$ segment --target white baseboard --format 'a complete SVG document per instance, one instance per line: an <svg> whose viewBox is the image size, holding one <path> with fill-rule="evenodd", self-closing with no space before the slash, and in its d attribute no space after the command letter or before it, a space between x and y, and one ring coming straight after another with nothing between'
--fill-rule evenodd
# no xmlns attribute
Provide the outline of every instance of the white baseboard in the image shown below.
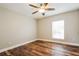
<svg viewBox="0 0 79 59"><path fill-rule="evenodd" d="M77 46L79 46L79 44L66 42L56 41L45 39L36 39L26 42L24 42L24 43L13 46L5 48L0 50L0 53L14 48L21 46L28 43L33 42L37 40L41 40L46 41L59 43L70 45Z"/></svg>
<svg viewBox="0 0 79 59"><path fill-rule="evenodd" d="M11 49L21 46L28 43L36 41L38 39L35 39L27 42L21 43L23 44L18 44L14 46L9 47L2 49L0 49L0 53Z"/></svg>
<svg viewBox="0 0 79 59"><path fill-rule="evenodd" d="M37 39L40 40L52 42L60 43L68 45L77 46L79 46L79 44L75 43L65 42L61 41L57 41L46 39Z"/></svg>

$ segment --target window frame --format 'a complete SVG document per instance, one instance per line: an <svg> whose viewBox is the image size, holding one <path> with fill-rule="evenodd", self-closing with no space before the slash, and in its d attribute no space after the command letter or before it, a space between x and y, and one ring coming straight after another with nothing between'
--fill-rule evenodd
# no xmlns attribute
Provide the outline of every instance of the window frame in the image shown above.
<svg viewBox="0 0 79 59"><path fill-rule="evenodd" d="M62 21L64 22L64 20L58 20L56 21L52 21L52 39L63 40L64 40L64 33L63 34L63 38L55 38L57 37L54 38L53 34L54 36L53 31L53 22ZM64 27L63 26L63 30L64 32Z"/></svg>

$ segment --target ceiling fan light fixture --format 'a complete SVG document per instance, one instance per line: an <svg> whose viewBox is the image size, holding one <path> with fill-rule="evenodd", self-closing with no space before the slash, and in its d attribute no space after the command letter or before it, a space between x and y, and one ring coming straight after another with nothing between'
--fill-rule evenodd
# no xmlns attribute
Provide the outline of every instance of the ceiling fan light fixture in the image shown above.
<svg viewBox="0 0 79 59"><path fill-rule="evenodd" d="M44 16L47 11L52 11L56 9L54 8L50 8L48 7L48 3L40 3L40 6L39 7L35 5L29 4L29 6L30 6L37 9L36 11L32 12L32 14L37 14L35 13L39 12Z"/></svg>
<svg viewBox="0 0 79 59"><path fill-rule="evenodd" d="M40 14L41 13L44 13L45 11L45 9L39 9Z"/></svg>

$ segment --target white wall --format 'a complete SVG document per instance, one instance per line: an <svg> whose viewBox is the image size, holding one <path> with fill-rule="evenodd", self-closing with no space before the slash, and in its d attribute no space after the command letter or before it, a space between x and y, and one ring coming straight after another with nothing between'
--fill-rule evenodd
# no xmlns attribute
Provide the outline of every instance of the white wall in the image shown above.
<svg viewBox="0 0 79 59"><path fill-rule="evenodd" d="M65 22L65 37L64 41L69 42L75 43L79 43L79 10L75 10L75 11L68 12L56 15L48 17L41 19L37 20L38 24L38 38L43 39L50 39L54 40L56 39L52 39L52 22L55 21L60 20L64 20ZM60 41L61 41L61 40L60 39Z"/></svg>
<svg viewBox="0 0 79 59"><path fill-rule="evenodd" d="M22 43L33 40L36 38L36 21L31 17L30 17L23 15L20 14L9 10L4 8L0 8L0 49L6 48L12 46Z"/></svg>

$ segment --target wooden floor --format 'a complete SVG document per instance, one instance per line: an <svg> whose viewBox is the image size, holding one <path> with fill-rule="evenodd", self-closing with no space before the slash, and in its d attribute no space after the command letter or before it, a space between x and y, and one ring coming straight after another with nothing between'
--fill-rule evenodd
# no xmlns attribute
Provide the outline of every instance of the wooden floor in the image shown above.
<svg viewBox="0 0 79 59"><path fill-rule="evenodd" d="M0 53L0 56L79 56L79 47L66 45L61 44L52 42L44 41L38 40L34 42L32 42L30 43L16 48Z"/></svg>

